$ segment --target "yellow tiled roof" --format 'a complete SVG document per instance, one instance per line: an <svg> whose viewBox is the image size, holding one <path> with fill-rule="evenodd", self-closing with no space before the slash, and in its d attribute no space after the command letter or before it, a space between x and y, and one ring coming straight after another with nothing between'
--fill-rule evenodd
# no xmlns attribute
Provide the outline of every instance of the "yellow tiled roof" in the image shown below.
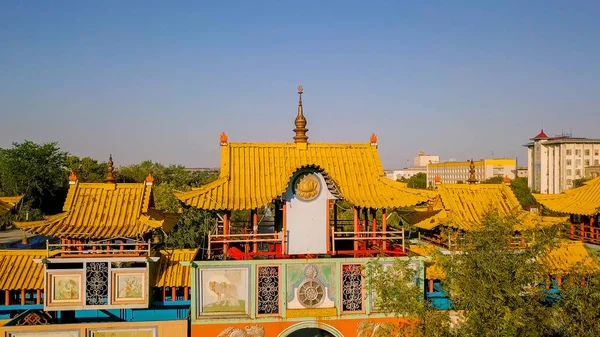
<svg viewBox="0 0 600 337"><path fill-rule="evenodd" d="M166 214L153 209L152 185L143 183L76 183L70 185L67 197L63 207L63 213L45 217L42 221L20 222L15 222L16 227L33 233L57 237L84 238L102 239L120 237L134 237L161 227L166 231L170 230L177 220L178 215Z"/></svg>
<svg viewBox="0 0 600 337"><path fill-rule="evenodd" d="M560 241L560 244L542 257L540 261L542 265L549 274L555 276L564 276L574 272L581 272L591 274L600 271L600 266L598 262L587 250L581 241L565 241Z"/></svg>
<svg viewBox="0 0 600 337"><path fill-rule="evenodd" d="M446 275L442 268L438 263L436 256L436 249L433 245L429 244L425 245L420 245L417 244L409 246L409 251L413 252L418 255L422 256L433 257L433 259L425 263L425 278L428 279L440 280L445 279Z"/></svg>
<svg viewBox="0 0 600 337"><path fill-rule="evenodd" d="M439 225L440 219L443 219L447 217L446 211L442 209L435 210L428 210L416 211L411 213L406 216L407 221L413 225L421 229L430 230L434 228Z"/></svg>
<svg viewBox="0 0 600 337"><path fill-rule="evenodd" d="M15 196L11 197L0 197L0 216L1 216L7 213L18 204L23 197L24 196Z"/></svg>
<svg viewBox="0 0 600 337"><path fill-rule="evenodd" d="M559 194L534 194L535 199L544 206L553 211L563 213L585 215L589 216L594 215L600 212L600 176L589 181L585 182L583 186L576 188L566 190Z"/></svg>
<svg viewBox="0 0 600 337"><path fill-rule="evenodd" d="M197 255L198 249L174 249L172 250L160 250L158 253L160 259L156 268L156 272L153 287L187 287L191 286L190 266L182 266L179 262L192 262Z"/></svg>
<svg viewBox="0 0 600 337"><path fill-rule="evenodd" d="M31 290L44 289L44 265L32 261L35 259L47 258L46 250L0 250L0 290L18 290L22 289Z"/></svg>
<svg viewBox="0 0 600 337"><path fill-rule="evenodd" d="M520 221L515 230L531 229L537 225L546 226L564 222L567 218L544 217L522 210L518 200L510 188L504 184L441 184L437 190L440 197L433 199L431 217L427 219L420 219L414 225L423 229L430 230L439 224L467 231L476 229L481 226L484 215L491 210L496 209L502 216L516 215ZM443 210L438 213L433 213L438 210Z"/></svg>
<svg viewBox="0 0 600 337"><path fill-rule="evenodd" d="M340 144L310 143L305 150L293 143L230 143L222 147L220 175L219 179L198 189L176 194L177 198L188 205L203 209L219 210L230 209L251 209L264 206L285 192L294 173L301 168L312 167L322 171L327 180L336 187L341 197L356 206L378 208L385 208L411 206L428 200L435 195L429 191L406 188L404 184L386 178L384 173L376 146L368 144Z"/></svg>

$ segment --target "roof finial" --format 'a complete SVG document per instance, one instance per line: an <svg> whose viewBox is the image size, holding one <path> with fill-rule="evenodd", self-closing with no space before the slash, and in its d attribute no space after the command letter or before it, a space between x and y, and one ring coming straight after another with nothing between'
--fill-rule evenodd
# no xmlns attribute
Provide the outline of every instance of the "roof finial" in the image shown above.
<svg viewBox="0 0 600 337"><path fill-rule="evenodd" d="M69 182L69 184L75 184L77 180L77 178L74 172L71 170L70 174L68 178Z"/></svg>
<svg viewBox="0 0 600 337"><path fill-rule="evenodd" d="M372 146L376 146L378 145L377 141L377 137L375 133L372 133L371 137L370 138L370 145Z"/></svg>
<svg viewBox="0 0 600 337"><path fill-rule="evenodd" d="M222 132L220 136L220 144L221 146L225 146L228 145L228 137L225 132Z"/></svg>
<svg viewBox="0 0 600 337"><path fill-rule="evenodd" d="M475 172L475 166L472 158L470 161L470 167L469 171L470 175L468 180L466 181L470 184L475 184L479 181L476 179Z"/></svg>
<svg viewBox="0 0 600 337"><path fill-rule="evenodd" d="M307 143L308 137L305 133L309 130L306 127L307 121L303 114L302 99L303 87L299 85L298 89L299 99L298 108L298 112L297 116L295 120L295 130L294 128L295 135L293 138L296 143Z"/></svg>
<svg viewBox="0 0 600 337"><path fill-rule="evenodd" d="M108 171L106 179L107 184L108 183L115 183L116 179L114 174L113 171L113 165L112 154L110 154L108 164Z"/></svg>

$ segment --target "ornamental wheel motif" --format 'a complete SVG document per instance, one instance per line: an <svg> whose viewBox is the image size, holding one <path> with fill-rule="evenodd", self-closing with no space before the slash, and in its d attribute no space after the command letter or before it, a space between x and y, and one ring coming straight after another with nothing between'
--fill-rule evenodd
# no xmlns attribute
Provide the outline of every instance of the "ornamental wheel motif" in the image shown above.
<svg viewBox="0 0 600 337"><path fill-rule="evenodd" d="M298 290L298 299L301 304L307 308L311 308L319 306L324 300L325 290L322 284L316 280L307 280L302 284Z"/></svg>

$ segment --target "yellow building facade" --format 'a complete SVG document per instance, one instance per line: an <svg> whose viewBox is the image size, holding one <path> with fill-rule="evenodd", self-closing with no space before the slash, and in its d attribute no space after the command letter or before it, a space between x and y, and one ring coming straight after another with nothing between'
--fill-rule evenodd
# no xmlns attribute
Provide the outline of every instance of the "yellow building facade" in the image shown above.
<svg viewBox="0 0 600 337"><path fill-rule="evenodd" d="M427 176L428 186L433 187L435 184L435 177L439 175L442 183L451 184L466 183L469 177L469 172L471 161L462 161L458 162L448 162L432 163L427 165ZM482 159L478 161L473 161L475 168L475 176L478 181L482 181L494 177L507 177L514 180L516 173L516 159Z"/></svg>

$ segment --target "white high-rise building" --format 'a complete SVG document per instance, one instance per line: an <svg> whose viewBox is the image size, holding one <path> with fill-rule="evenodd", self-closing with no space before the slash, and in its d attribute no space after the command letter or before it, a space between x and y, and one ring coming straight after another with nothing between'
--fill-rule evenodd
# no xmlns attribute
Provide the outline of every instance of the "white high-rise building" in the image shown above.
<svg viewBox="0 0 600 337"><path fill-rule="evenodd" d="M528 184L531 189L542 194L557 194L573 186L573 180L579 179L585 177L585 167L600 165L600 139L576 138L564 135L555 137L548 137L543 130L536 137L531 138L532 142L524 145L528 150Z"/></svg>

